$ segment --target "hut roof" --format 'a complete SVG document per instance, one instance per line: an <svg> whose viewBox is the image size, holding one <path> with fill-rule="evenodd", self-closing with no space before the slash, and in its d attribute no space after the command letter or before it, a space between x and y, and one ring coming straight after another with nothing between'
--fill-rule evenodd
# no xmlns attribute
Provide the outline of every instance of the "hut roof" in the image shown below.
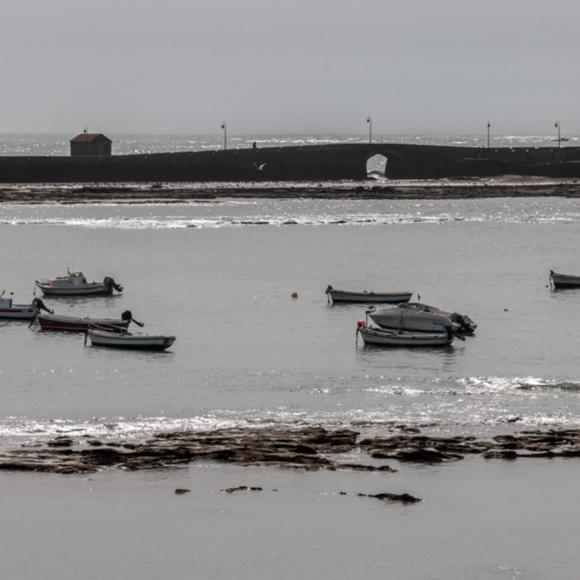
<svg viewBox="0 0 580 580"><path fill-rule="evenodd" d="M72 143L90 142L95 140L104 139L111 142L111 140L102 133L81 133L69 141Z"/></svg>

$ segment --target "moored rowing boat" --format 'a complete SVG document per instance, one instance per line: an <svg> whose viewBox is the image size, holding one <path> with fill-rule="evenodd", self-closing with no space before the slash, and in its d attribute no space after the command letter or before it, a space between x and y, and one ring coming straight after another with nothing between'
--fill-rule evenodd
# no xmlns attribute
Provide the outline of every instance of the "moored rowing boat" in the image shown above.
<svg viewBox="0 0 580 580"><path fill-rule="evenodd" d="M176 339L174 336L151 335L135 335L128 333L121 334L100 330L95 330L90 328L87 333L92 345L111 348L137 350L151 350L162 351L172 346Z"/></svg>
<svg viewBox="0 0 580 580"><path fill-rule="evenodd" d="M80 332L87 332L91 326L119 332L127 329L130 319L109 319L105 318L101 319L85 317L74 317L55 314L38 315L37 319L42 330Z"/></svg>
<svg viewBox="0 0 580 580"><path fill-rule="evenodd" d="M451 332L425 333L418 332L398 331L389 330L361 325L359 324L357 331L362 337L365 345L399 347L423 347L446 346L451 344L454 337Z"/></svg>
<svg viewBox="0 0 580 580"><path fill-rule="evenodd" d="M555 273L554 271L550 271L550 280L552 284L554 289L580 288L580 276L571 275Z"/></svg>
<svg viewBox="0 0 580 580"><path fill-rule="evenodd" d="M408 291L386 292L363 291L359 292L340 290L335 290L332 286L328 286L325 293L329 296L333 303L359 303L368 304L387 303L396 304L408 302L412 298L412 293Z"/></svg>

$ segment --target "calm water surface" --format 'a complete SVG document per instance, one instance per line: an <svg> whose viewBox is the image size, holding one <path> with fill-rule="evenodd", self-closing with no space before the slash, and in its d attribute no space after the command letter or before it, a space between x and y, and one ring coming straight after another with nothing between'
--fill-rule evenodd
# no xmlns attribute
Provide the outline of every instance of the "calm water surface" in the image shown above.
<svg viewBox="0 0 580 580"><path fill-rule="evenodd" d="M83 347L83 336L34 332L24 323L1 323L3 400L0 430L5 440L69 430L134 435L160 429L266 423L380 424L389 421L436 423L453 429L484 430L517 418L520 425L536 426L580 423L577 313L580 306L580 292L551 292L546 286L549 269L579 272L580 203L573 200L534 199L463 201L227 201L205 204L156 205L0 206L3 285L21 302L31 299L34 279L62 274L69 265L97 279L110 274L126 287L121 297L50 301L56 313L116 316L126 309L145 322L147 331L176 334L178 342L166 355L119 352ZM323 291L327 284L350 289L408 289L420 295L422 301L468 314L480 325L475 336L446 349L416 351L370 349L355 345L355 321L364 317L364 306L328 306Z"/></svg>

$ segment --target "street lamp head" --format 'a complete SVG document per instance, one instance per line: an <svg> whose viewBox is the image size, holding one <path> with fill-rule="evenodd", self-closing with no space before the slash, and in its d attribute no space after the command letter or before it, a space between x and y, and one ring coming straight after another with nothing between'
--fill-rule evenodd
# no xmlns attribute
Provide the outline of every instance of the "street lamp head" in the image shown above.
<svg viewBox="0 0 580 580"><path fill-rule="evenodd" d="M366 122L369 123L373 122L372 121L372 117L370 116L369 116L366 118Z"/></svg>

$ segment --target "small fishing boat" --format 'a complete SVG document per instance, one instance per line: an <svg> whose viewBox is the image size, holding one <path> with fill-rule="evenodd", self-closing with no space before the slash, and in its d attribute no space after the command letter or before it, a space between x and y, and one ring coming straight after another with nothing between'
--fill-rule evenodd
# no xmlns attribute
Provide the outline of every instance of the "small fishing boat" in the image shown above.
<svg viewBox="0 0 580 580"><path fill-rule="evenodd" d="M565 274L558 274L551 270L550 273L550 281L554 289L580 288L580 276L569 275Z"/></svg>
<svg viewBox="0 0 580 580"><path fill-rule="evenodd" d="M128 327L131 322L143 328L143 323L138 321L133 318L131 311L128 310L123 312L120 319L115 319L65 316L52 313L45 315L38 315L36 318L42 330L78 332L86 332L91 328L97 328L119 333L126 332Z"/></svg>
<svg viewBox="0 0 580 580"><path fill-rule="evenodd" d="M90 327L86 335L90 340L92 346L96 346L120 349L162 351L172 346L176 339L174 336L152 335L142 335L127 333L117 333L99 329L94 329Z"/></svg>
<svg viewBox="0 0 580 580"><path fill-rule="evenodd" d="M90 296L104 296L113 294L113 290L119 292L123 292L123 287L116 283L114 279L108 276L104 278L102 282L88 282L86 278L82 272L68 272L66 276L57 277L53 279L38 281L34 283L42 291L45 296L59 297Z"/></svg>
<svg viewBox="0 0 580 580"><path fill-rule="evenodd" d="M387 303L396 304L409 302L413 294L409 291L387 292L381 292L367 291L357 292L341 290L337 290L329 285L325 292L327 294L329 303L331 299L333 303L361 303L365 304L378 303Z"/></svg>
<svg viewBox="0 0 580 580"><path fill-rule="evenodd" d="M367 326L364 321L359 321L357 328L357 338L360 333L365 345L396 347L427 347L446 346L451 344L454 338L452 331L431 333L389 330L381 328L371 327Z"/></svg>
<svg viewBox="0 0 580 580"><path fill-rule="evenodd" d="M35 297L31 304L14 304L13 299L4 297L4 291L0 296L0 320L31 320L38 315L41 309L52 314L52 311L45 306L41 299Z"/></svg>
<svg viewBox="0 0 580 580"><path fill-rule="evenodd" d="M41 330L78 332L87 332L90 326L96 326L113 331L121 332L127 329L130 321L121 319L115 319L65 316L56 314L37 315L37 318Z"/></svg>
<svg viewBox="0 0 580 580"><path fill-rule="evenodd" d="M383 328L421 332L443 332L448 329L454 332L472 334L477 326L468 316L442 310L438 308L419 303L409 303L370 312L371 319L379 326Z"/></svg>

